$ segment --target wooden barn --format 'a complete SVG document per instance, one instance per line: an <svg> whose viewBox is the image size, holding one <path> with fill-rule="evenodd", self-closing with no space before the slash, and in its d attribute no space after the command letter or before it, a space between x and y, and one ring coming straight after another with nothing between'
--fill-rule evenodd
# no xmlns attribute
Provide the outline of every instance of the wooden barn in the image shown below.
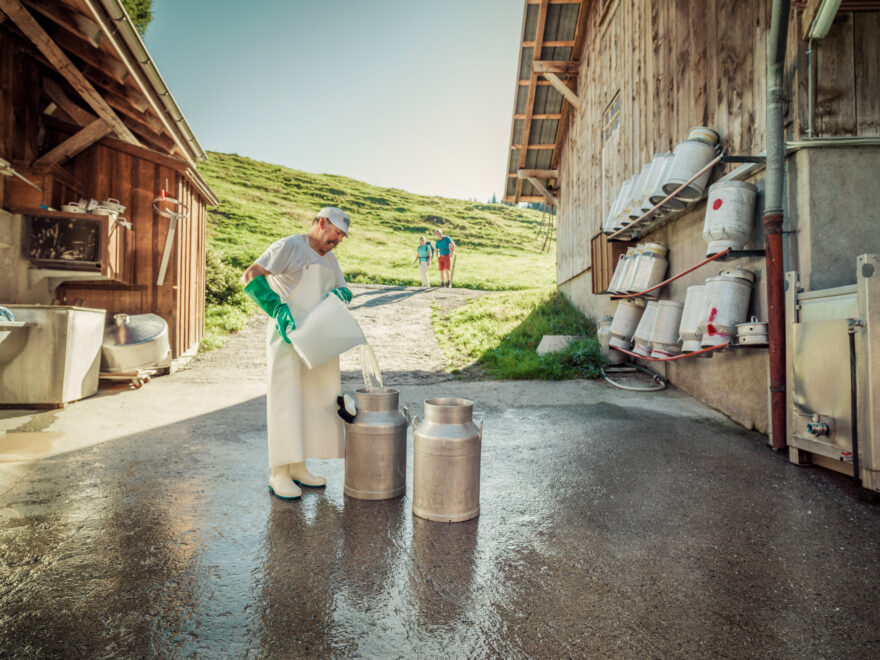
<svg viewBox="0 0 880 660"><path fill-rule="evenodd" d="M204 330L205 284L206 206L218 201L196 169L204 153L119 0L0 0L0 165L4 175L0 181L0 302L81 306L106 310L107 315L155 313L167 321L173 358L196 351Z"/></svg>
<svg viewBox="0 0 880 660"><path fill-rule="evenodd" d="M880 174L880 2L873 0L738 1L734 0L526 0L504 198L508 202L547 201L557 207L557 286L580 310L598 320L614 317L622 293L607 290L620 258L627 250L668 249L666 278L682 275L651 294L662 300L684 302L689 288L738 265L752 273L754 280L747 316L771 324L769 347L717 351L712 360L676 359L643 362L669 381L745 425L770 434L775 447L791 446L807 435L807 422L830 413L807 409L797 370L812 359L799 352L803 336L800 297L850 297L825 319L865 316L854 307L867 276L859 255L880 253L875 192ZM634 183L655 158L672 152L699 126L720 136L702 195L670 210L671 203L635 212L615 206L627 180ZM703 233L710 187L731 181L752 185L756 193L752 231L746 243L718 260L685 273L710 255ZM853 452L846 438L813 443L829 460L850 466ZM849 354L832 361L847 368L840 391L849 391ZM870 390L854 394L870 418ZM779 265L771 265L770 249L779 240ZM773 422L781 415L787 426Z"/></svg>

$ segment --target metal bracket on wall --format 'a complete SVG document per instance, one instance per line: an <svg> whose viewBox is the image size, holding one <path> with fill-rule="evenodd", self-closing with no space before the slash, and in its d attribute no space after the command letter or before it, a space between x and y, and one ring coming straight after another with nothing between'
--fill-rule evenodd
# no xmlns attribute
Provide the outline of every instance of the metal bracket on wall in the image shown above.
<svg viewBox="0 0 880 660"><path fill-rule="evenodd" d="M765 249L751 249L749 250L729 250L722 256L718 257L719 260L727 260L746 257L766 257Z"/></svg>
<svg viewBox="0 0 880 660"><path fill-rule="evenodd" d="M764 163L766 160L766 156L762 155L747 155L741 156L727 155L723 155L721 161L724 163Z"/></svg>

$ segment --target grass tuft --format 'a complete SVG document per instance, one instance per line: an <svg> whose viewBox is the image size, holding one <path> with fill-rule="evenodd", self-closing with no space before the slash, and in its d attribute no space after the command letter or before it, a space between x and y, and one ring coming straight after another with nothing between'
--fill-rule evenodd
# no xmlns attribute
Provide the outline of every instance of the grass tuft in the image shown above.
<svg viewBox="0 0 880 660"><path fill-rule="evenodd" d="M435 333L454 370L459 371L476 363L491 376L499 379L532 379L559 380L573 378L594 378L598 376L604 363L593 323L572 306L565 298L551 289L538 289L485 296L470 301L464 306L452 311L434 310L433 318ZM586 339L572 343L564 351L538 356L535 351L542 337L548 335L583 335Z"/></svg>

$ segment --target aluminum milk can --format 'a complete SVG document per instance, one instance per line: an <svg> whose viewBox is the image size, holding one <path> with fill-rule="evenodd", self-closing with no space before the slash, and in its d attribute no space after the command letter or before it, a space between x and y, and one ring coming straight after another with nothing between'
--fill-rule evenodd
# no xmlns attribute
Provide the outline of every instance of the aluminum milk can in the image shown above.
<svg viewBox="0 0 880 660"><path fill-rule="evenodd" d="M479 515L479 500L482 421L479 430L472 420L473 401L456 398L435 398L426 400L424 406L424 419L420 425L417 417L413 419L414 455L413 484L413 514L432 521L453 522L466 521Z"/></svg>
<svg viewBox="0 0 880 660"><path fill-rule="evenodd" d="M390 387L371 390L359 389L355 391L356 414L351 422L345 422L345 468L344 493L356 499L375 500L390 499L404 494L406 487L406 446L408 419L398 409L399 391Z"/></svg>

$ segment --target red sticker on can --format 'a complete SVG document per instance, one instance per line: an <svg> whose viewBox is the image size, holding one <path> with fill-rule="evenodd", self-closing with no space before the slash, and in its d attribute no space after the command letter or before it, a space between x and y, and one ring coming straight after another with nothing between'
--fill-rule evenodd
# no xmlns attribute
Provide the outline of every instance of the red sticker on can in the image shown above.
<svg viewBox="0 0 880 660"><path fill-rule="evenodd" d="M723 202L721 198L717 198L713 203L713 207L712 205L713 210L717 210L721 208Z"/></svg>

